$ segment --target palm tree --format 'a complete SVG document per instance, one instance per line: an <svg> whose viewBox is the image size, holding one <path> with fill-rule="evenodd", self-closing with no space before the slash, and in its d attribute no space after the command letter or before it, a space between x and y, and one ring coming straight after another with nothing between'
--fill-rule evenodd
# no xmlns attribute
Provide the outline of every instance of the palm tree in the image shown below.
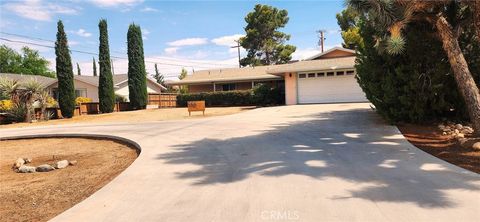
<svg viewBox="0 0 480 222"><path fill-rule="evenodd" d="M386 35L379 39L379 45L385 45L386 51L391 54L399 54L403 52L405 43L402 33L409 24L416 21L428 22L432 27L434 33L441 41L450 63L457 85L466 105L469 116L475 130L476 134L480 135L480 94L458 42L459 37L467 25L473 23L475 28L476 36L476 40L480 42L480 2L477 0L439 0L435 1L415 0L347 0L347 5L362 14L371 18L380 29L385 31Z"/></svg>

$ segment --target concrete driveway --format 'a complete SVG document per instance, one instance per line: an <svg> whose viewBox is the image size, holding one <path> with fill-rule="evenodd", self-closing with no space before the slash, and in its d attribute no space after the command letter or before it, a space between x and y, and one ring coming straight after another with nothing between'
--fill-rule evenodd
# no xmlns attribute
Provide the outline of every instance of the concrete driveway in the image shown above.
<svg viewBox="0 0 480 222"><path fill-rule="evenodd" d="M127 124L78 125L35 128L0 130L1 137L36 134L75 133L102 134L124 137L137 142L142 148L141 154L133 164L109 184L84 201L56 217L52 221L477 221L480 216L480 176L449 164L420 151L408 143L395 127L387 125L370 109L368 104L338 104L334 105L311 105L262 108L238 114L204 119Z"/></svg>

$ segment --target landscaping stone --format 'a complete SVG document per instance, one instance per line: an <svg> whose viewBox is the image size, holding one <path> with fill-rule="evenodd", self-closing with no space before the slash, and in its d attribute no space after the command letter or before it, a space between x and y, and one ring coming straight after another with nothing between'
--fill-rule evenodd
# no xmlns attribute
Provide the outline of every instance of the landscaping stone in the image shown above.
<svg viewBox="0 0 480 222"><path fill-rule="evenodd" d="M457 133L455 136L455 138L465 138L465 135L462 133Z"/></svg>
<svg viewBox="0 0 480 222"><path fill-rule="evenodd" d="M13 166L14 169L18 169L25 164L25 160L22 158L18 158L15 162Z"/></svg>
<svg viewBox="0 0 480 222"><path fill-rule="evenodd" d="M463 125L461 124L456 124L455 127L456 129L461 130L463 127Z"/></svg>
<svg viewBox="0 0 480 222"><path fill-rule="evenodd" d="M77 161L75 160L71 160L73 161L69 161L69 165L73 166L77 164Z"/></svg>
<svg viewBox="0 0 480 222"><path fill-rule="evenodd" d="M25 164L33 162L32 161L32 159L27 157L28 158L23 158L25 162Z"/></svg>
<svg viewBox="0 0 480 222"><path fill-rule="evenodd" d="M56 170L57 169L61 169L65 168L69 165L69 161L67 160L60 160L62 161L58 161L55 165Z"/></svg>
<svg viewBox="0 0 480 222"><path fill-rule="evenodd" d="M32 173L36 172L36 167L23 165L19 168L18 168L17 172L20 173Z"/></svg>
<svg viewBox="0 0 480 222"><path fill-rule="evenodd" d="M477 142L473 144L472 147L472 148L476 150L480 150L480 142Z"/></svg>
<svg viewBox="0 0 480 222"><path fill-rule="evenodd" d="M48 164L44 164L39 166L36 168L36 171L41 172L48 172L54 170L55 170L55 168Z"/></svg>

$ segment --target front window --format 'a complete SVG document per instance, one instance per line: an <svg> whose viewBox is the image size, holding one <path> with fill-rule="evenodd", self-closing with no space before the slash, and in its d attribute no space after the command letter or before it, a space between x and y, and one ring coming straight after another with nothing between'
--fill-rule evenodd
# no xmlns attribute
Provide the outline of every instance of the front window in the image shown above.
<svg viewBox="0 0 480 222"><path fill-rule="evenodd" d="M232 84L223 84L222 87L222 91L232 91L236 89L236 86L233 82Z"/></svg>
<svg viewBox="0 0 480 222"><path fill-rule="evenodd" d="M76 97L87 97L87 90L85 89L75 89L75 93Z"/></svg>

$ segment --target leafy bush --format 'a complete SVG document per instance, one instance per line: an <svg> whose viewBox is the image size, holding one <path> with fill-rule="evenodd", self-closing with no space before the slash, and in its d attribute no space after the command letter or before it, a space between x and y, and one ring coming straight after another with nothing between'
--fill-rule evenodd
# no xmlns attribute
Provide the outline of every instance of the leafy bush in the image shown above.
<svg viewBox="0 0 480 222"><path fill-rule="evenodd" d="M10 100L0 100L0 112L4 112L12 109L14 105L12 101Z"/></svg>
<svg viewBox="0 0 480 222"><path fill-rule="evenodd" d="M13 104L12 108L7 111L7 117L4 121L5 123L20 122L24 122L27 114L27 108L25 104L21 103L17 104Z"/></svg>
<svg viewBox="0 0 480 222"><path fill-rule="evenodd" d="M271 87L266 84L259 84L253 88L253 100L256 105L263 105L261 106L269 105L273 105L284 104L284 95L283 91L279 88L273 87Z"/></svg>
<svg viewBox="0 0 480 222"><path fill-rule="evenodd" d="M77 97L75 100L75 102L77 106L81 104L79 103L87 103L92 102L92 99L91 98L83 97Z"/></svg>
<svg viewBox="0 0 480 222"><path fill-rule="evenodd" d="M177 105L181 107L187 106L187 102L190 101L204 100L206 102L206 106L240 106L257 105L261 106L268 105L278 105L284 103L284 97L281 89L275 88L271 88L265 85L260 85L253 90L231 91L223 91L202 93L192 94L179 94L177 97Z"/></svg>
<svg viewBox="0 0 480 222"><path fill-rule="evenodd" d="M48 98L47 96L46 107L50 108L54 107L58 107L58 103L53 97L49 96Z"/></svg>
<svg viewBox="0 0 480 222"><path fill-rule="evenodd" d="M115 101L116 103L123 102L127 102L127 100L124 96L116 94L115 95Z"/></svg>

